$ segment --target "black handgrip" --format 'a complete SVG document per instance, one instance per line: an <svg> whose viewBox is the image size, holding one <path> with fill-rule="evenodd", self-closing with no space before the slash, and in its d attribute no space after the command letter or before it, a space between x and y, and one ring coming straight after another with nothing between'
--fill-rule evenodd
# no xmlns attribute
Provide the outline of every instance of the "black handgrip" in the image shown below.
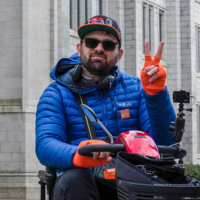
<svg viewBox="0 0 200 200"><path fill-rule="evenodd" d="M187 153L186 148L185 150L182 146L178 145L172 147L166 146L159 146L161 145L157 146L159 151L159 153L170 154L171 154L176 158L181 158L181 159L186 156Z"/></svg>
<svg viewBox="0 0 200 200"><path fill-rule="evenodd" d="M157 147L159 151L159 153L163 153L176 155L179 151L179 148L177 147L172 147L159 145Z"/></svg>
<svg viewBox="0 0 200 200"><path fill-rule="evenodd" d="M78 153L83 156L94 156L90 153L93 152L107 152L116 153L120 151L123 151L124 149L124 145L122 144L112 144L104 145L100 145L96 144L98 145L89 145L82 147L81 146L78 150Z"/></svg>

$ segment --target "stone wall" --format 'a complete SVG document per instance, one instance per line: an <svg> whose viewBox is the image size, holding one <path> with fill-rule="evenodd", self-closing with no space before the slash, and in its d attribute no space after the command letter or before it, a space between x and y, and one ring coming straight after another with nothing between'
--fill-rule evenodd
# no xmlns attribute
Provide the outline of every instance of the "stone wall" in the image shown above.
<svg viewBox="0 0 200 200"><path fill-rule="evenodd" d="M21 67L22 63L22 50L21 52L22 44L22 4L21 0L12 1L0 1L0 55L1 59L0 66L0 99L20 99L22 94L22 71Z"/></svg>

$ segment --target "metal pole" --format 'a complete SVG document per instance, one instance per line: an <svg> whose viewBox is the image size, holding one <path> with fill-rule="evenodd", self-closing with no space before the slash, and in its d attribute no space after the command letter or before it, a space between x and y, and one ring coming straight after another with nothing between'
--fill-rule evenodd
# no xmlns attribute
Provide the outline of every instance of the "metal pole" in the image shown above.
<svg viewBox="0 0 200 200"><path fill-rule="evenodd" d="M40 200L45 200L45 183L44 182L40 182L41 188L41 193Z"/></svg>
<svg viewBox="0 0 200 200"><path fill-rule="evenodd" d="M113 136L112 135L100 121L98 118L97 121L99 124L103 129L109 136L111 140L111 144L115 143L114 142Z"/></svg>

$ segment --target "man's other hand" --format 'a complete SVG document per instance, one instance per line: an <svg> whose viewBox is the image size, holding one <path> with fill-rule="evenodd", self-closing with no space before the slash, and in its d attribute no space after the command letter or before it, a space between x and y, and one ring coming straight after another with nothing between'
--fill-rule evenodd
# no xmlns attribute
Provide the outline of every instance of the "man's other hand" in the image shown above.
<svg viewBox="0 0 200 200"><path fill-rule="evenodd" d="M141 80L143 87L144 91L148 94L153 95L158 93L164 89L167 75L165 68L160 64L160 61L162 57L162 52L164 44L164 41L160 42L157 52L153 60L151 53L149 49L149 43L147 40L145 43L145 61L144 66L141 72Z"/></svg>
<svg viewBox="0 0 200 200"><path fill-rule="evenodd" d="M150 62L149 64L150 66L146 66L144 69L144 73L145 71L150 78L149 81L152 82L158 78L157 75L158 70L158 66L152 65L150 65ZM158 58L162 56L162 52L164 44L164 42L162 41L159 46L156 54L156 58L157 56ZM151 56L151 53L149 49L149 43L147 40L145 43L145 56Z"/></svg>

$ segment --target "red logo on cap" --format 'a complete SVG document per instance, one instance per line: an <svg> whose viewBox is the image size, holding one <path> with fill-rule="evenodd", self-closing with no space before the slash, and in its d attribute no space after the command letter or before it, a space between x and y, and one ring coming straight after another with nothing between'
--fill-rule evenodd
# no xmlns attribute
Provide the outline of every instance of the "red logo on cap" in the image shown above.
<svg viewBox="0 0 200 200"><path fill-rule="evenodd" d="M98 19L98 17L93 18L91 19L91 23L95 23Z"/></svg>

